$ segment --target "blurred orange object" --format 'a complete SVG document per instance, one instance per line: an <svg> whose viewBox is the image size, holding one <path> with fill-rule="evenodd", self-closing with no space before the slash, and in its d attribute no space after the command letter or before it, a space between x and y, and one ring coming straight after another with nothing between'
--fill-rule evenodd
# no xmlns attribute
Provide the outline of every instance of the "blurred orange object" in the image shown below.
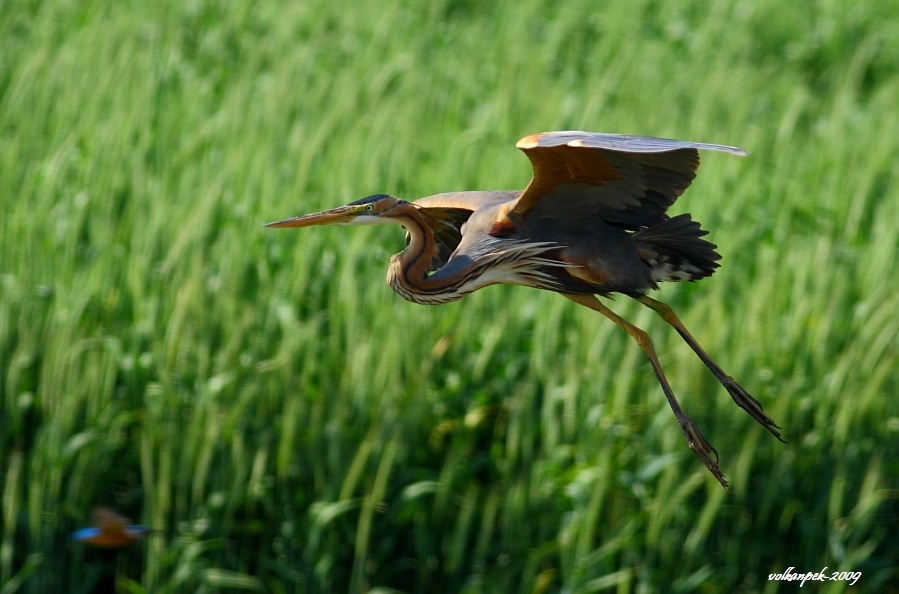
<svg viewBox="0 0 899 594"><path fill-rule="evenodd" d="M110 508L97 506L90 511L94 527L81 529L71 534L72 538L92 546L104 548L120 548L129 546L148 535L150 531L147 527L139 525L133 525L129 519L119 514Z"/></svg>

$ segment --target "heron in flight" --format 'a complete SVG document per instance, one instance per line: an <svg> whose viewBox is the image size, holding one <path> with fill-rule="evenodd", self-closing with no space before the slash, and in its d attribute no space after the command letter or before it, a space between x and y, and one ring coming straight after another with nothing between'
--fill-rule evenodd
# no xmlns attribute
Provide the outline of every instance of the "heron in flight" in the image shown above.
<svg viewBox="0 0 899 594"><path fill-rule="evenodd" d="M725 488L729 486L718 466L718 454L690 417L685 414L667 380L648 334L613 312L597 298L621 292L653 310L679 333L740 407L782 441L777 425L763 410L762 405L715 363L689 332L669 306L645 294L663 281L694 281L711 275L718 266L717 246L702 238L708 233L688 213L670 217L665 212L691 183L699 164L699 148L743 155L747 153L735 147L650 137L571 131L532 134L516 143L533 165L533 178L524 191L468 191L443 193L408 202L386 194L372 195L334 209L271 223L268 227L302 227L331 224L354 225L392 223L405 227L407 248L390 258L386 281L405 299L419 304L439 304L453 301L490 284L515 284L553 291L612 320L629 334L644 351L691 449Z"/></svg>

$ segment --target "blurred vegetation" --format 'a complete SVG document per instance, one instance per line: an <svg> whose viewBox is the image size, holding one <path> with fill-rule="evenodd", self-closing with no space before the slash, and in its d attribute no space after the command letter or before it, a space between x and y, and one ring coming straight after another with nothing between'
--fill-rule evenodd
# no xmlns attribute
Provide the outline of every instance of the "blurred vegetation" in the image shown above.
<svg viewBox="0 0 899 594"><path fill-rule="evenodd" d="M10 0L0 10L0 451L0 592L92 592L112 574L120 592L794 592L796 582L767 581L771 572L862 571L859 582L815 583L818 592L899 592L899 376L897 296L899 111L899 5L896 1L722 2L628 0L368 2L351 8L332 2L83 2ZM612 323L555 295L516 287L492 287L443 308L420 307L401 300L382 282L388 256L403 246L399 229L313 229L295 233L262 229L266 222L343 203L380 190L409 199L452 189L523 189L531 170L513 142L528 133L562 129L633 133L739 145L752 156L706 155L700 176L672 211L694 213L724 253L723 269L699 284L665 286L660 293L717 360L763 402L790 442L781 445L737 408L679 338L650 312L619 299L612 306L651 333L681 401L719 452L734 493L727 495L688 449L641 351ZM100 554L68 539L96 504L110 505L158 532L119 554Z"/></svg>

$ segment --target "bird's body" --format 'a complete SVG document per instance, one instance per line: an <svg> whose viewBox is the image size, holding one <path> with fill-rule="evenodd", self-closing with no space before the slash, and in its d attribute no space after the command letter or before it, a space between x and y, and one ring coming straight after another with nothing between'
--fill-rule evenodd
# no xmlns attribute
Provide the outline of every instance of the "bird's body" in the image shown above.
<svg viewBox="0 0 899 594"><path fill-rule="evenodd" d="M91 514L94 526L88 528L84 528L72 533L72 538L95 547L111 549L126 547L147 536L151 530L143 526L132 524L130 520L111 509L97 506L91 510Z"/></svg>
<svg viewBox="0 0 899 594"><path fill-rule="evenodd" d="M654 288L661 281L695 280L711 274L719 257L714 251L715 246L699 238L706 233L687 214L663 220L645 229L630 229L606 222L600 214L580 217L546 216L526 219L514 226L497 226L495 221L503 217L503 211L516 203L523 192L460 192L441 194L416 200L401 223L404 227L419 226L424 244L437 249L438 243L429 236L454 223L443 218L446 208L428 206L432 204L457 204L454 221L464 220L466 227L453 244L453 257L446 261L440 259L427 270L433 278L420 277L410 284L415 288L404 292L395 279L405 252L396 255L392 261L389 282L401 295L413 302L430 304L449 302L486 285L500 283L519 284L558 292L607 295L617 292L633 296ZM434 299L420 293L421 282L428 282L440 287L440 280L461 269L467 270L472 262L478 262L484 271L478 276L470 275L465 290L439 293ZM504 261L511 266L496 266L493 257ZM421 249L410 244L406 249L412 254ZM438 209L441 214L434 217L429 211Z"/></svg>
<svg viewBox="0 0 899 594"><path fill-rule="evenodd" d="M636 339L647 355L692 449L726 488L726 484L711 454L717 454L680 407L669 386L647 335L600 303L594 295L626 294L653 309L678 331L741 407L778 437L775 423L763 413L761 405L711 360L667 306L644 295L663 281L696 280L712 275L720 258L713 244L702 238L706 233L687 213L670 218L665 211L691 183L699 163L697 148L745 154L733 147L656 138L580 132L552 132L525 137L516 145L528 155L534 168L534 178L524 191L472 191L444 193L408 202L382 193L330 210L270 224L277 227L299 227L323 224L401 224L407 231L407 248L390 259L387 281L405 299L424 305L451 302L490 284L517 284L557 292L612 319Z"/></svg>

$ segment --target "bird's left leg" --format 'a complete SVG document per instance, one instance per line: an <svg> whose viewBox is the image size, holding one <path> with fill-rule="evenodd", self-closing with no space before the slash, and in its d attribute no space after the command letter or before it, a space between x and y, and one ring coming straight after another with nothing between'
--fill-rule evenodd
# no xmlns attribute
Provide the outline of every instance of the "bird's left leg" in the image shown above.
<svg viewBox="0 0 899 594"><path fill-rule="evenodd" d="M634 339L647 355L658 380L690 447L726 490L729 486L718 466L718 456L717 452L701 433L693 420L685 414L676 397L664 373L651 341L647 333L619 316L600 302L594 294L574 294L562 293L563 296L577 303L585 306L604 315L622 328Z"/></svg>
<svg viewBox="0 0 899 594"><path fill-rule="evenodd" d="M778 429L778 425L764 412L762 405L743 388L730 376L723 371L717 364L704 350L685 327L671 307L660 301L651 298L645 295L633 298L657 313L660 317L677 330L683 339L710 370L716 378L728 392L736 403L780 440L784 441Z"/></svg>

